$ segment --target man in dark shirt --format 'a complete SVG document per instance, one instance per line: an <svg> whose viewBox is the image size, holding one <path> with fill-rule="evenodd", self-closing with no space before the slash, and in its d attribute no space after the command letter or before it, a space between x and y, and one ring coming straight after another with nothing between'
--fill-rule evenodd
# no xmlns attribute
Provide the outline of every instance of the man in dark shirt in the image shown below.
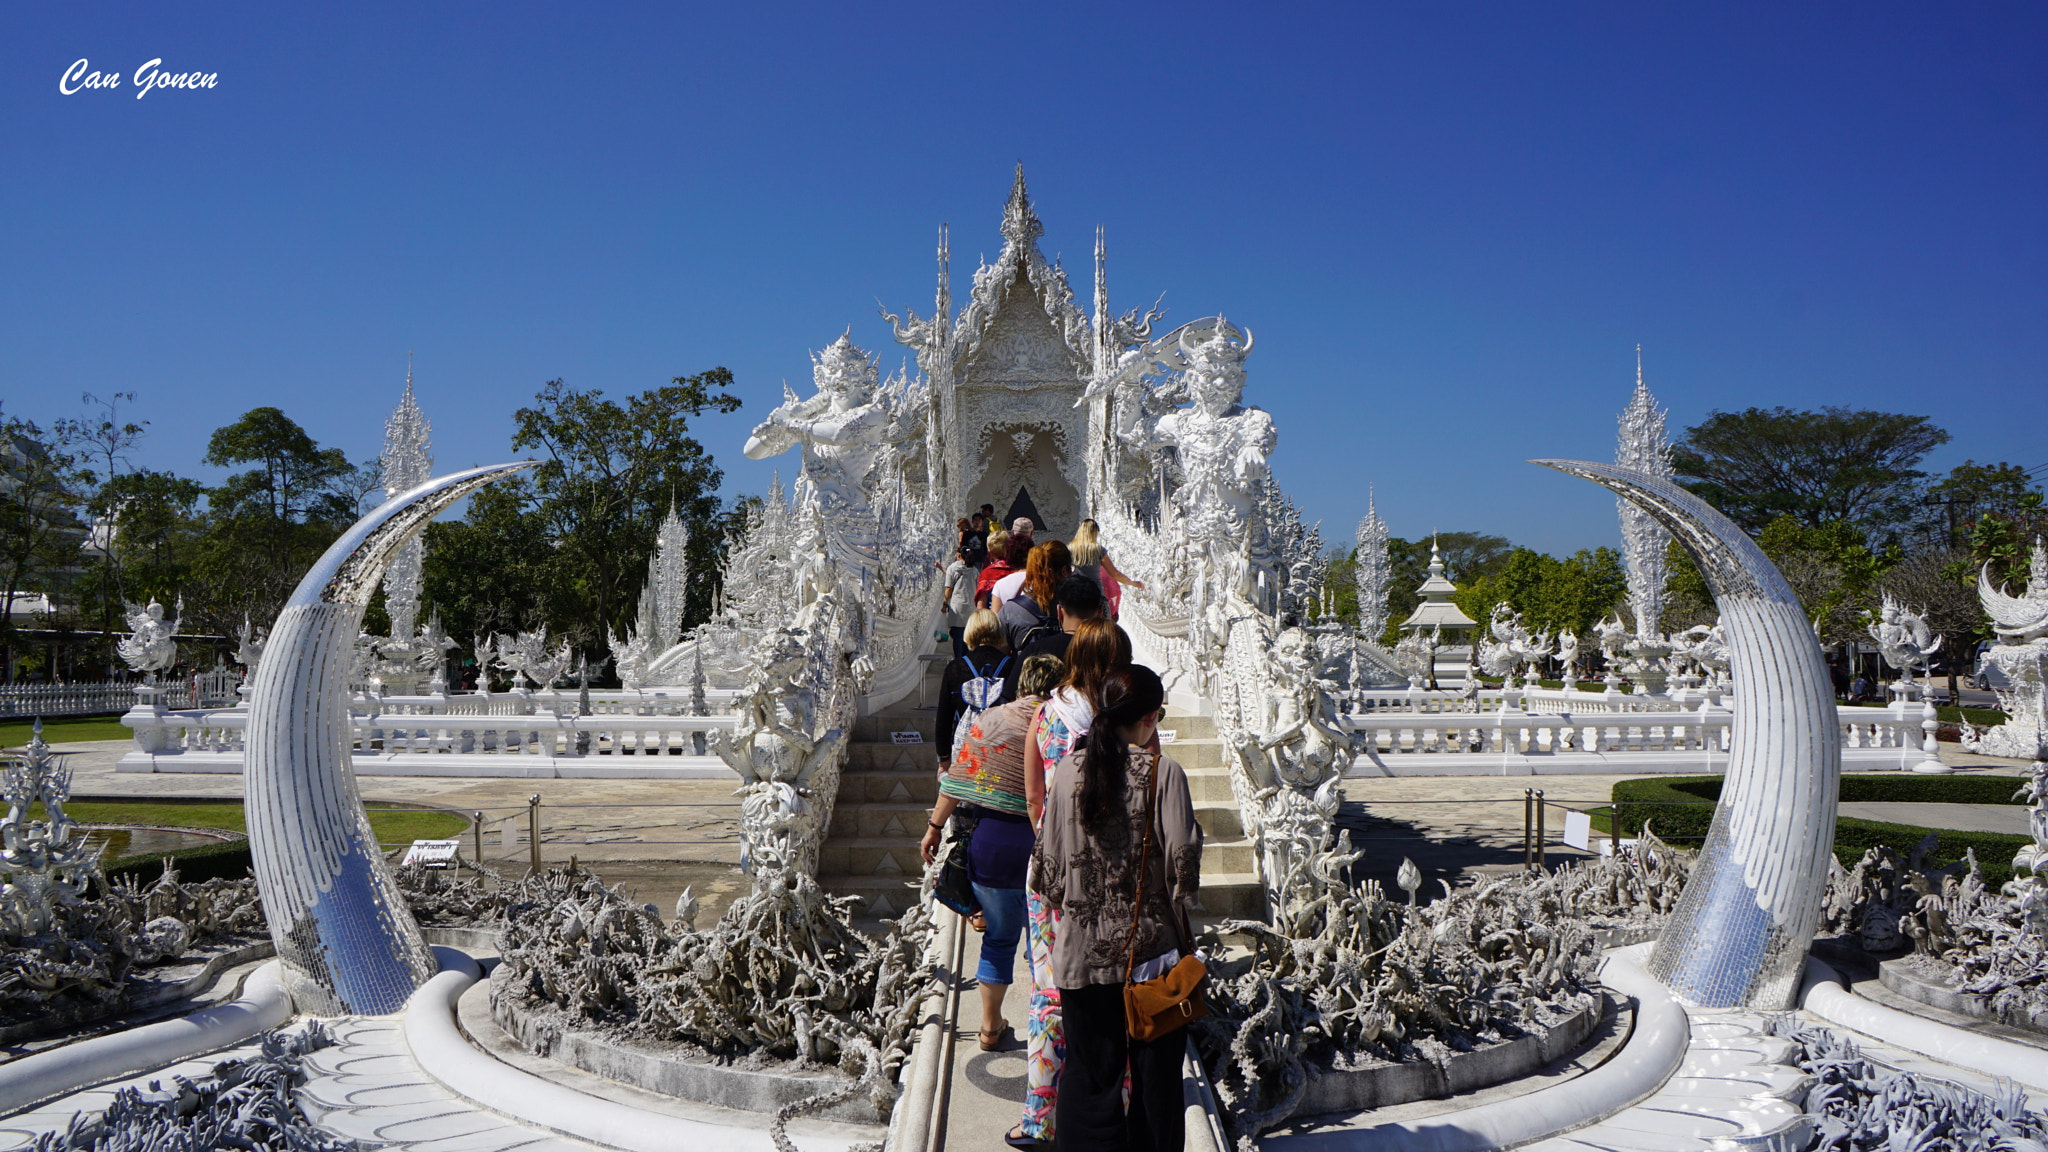
<svg viewBox="0 0 2048 1152"><path fill-rule="evenodd" d="M1044 653L1064 657L1071 636L1083 621L1105 619L1107 600L1098 580L1076 575L1067 577L1055 590L1054 605L1057 627L1047 625L1027 636L1015 653L1011 664L1005 671L1003 691L998 703L1006 703L1016 698L1018 674L1028 656Z"/></svg>

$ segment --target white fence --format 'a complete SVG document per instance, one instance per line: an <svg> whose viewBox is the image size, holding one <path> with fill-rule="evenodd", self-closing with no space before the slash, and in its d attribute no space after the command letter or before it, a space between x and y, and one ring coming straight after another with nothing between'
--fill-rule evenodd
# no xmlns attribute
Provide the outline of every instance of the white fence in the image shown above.
<svg viewBox="0 0 2048 1152"><path fill-rule="evenodd" d="M353 760L357 775L394 775L532 777L736 778L723 761L708 753L710 734L733 729L734 716L559 714L541 711L526 715L478 715L358 714L351 722ZM137 748L118 763L117 771L235 773L242 771L248 711L238 709L133 711L121 719L136 732Z"/></svg>
<svg viewBox="0 0 2048 1152"><path fill-rule="evenodd" d="M137 704L140 680L37 684L0 685L0 717L54 717L113 713L127 710ZM207 671L164 680L158 686L160 698L167 707L190 708L224 707L235 702L241 677L236 669L220 667Z"/></svg>
<svg viewBox="0 0 2048 1152"><path fill-rule="evenodd" d="M1697 710L1568 713L1495 708L1484 712L1440 710L1353 712L1341 718L1357 752L1349 776L1517 775L1589 773L1686 773L1725 770L1733 715L1727 709L1710 705ZM1846 768L1853 770L1906 769L1923 759L1920 706L1881 708L1838 707Z"/></svg>

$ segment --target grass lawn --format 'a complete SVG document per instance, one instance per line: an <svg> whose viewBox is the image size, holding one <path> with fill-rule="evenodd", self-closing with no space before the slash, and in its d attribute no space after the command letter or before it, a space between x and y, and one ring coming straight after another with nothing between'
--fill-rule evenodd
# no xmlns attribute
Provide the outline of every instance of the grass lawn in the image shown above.
<svg viewBox="0 0 2048 1152"><path fill-rule="evenodd" d="M64 810L78 823L108 823L179 826L246 832L243 807L239 802L84 801L67 804ZM446 839L456 837L468 827L468 820L449 812L434 810L401 810L374 808L368 812L372 829L384 846L407 844L416 839ZM43 818L39 804L30 812L33 818Z"/></svg>
<svg viewBox="0 0 2048 1152"><path fill-rule="evenodd" d="M121 725L115 716L53 717L44 721L44 740L53 744L69 741L84 741L132 739L132 731ZM26 745L31 738L33 718L27 720L11 719L0 723L0 747L16 748Z"/></svg>
<svg viewBox="0 0 2048 1152"><path fill-rule="evenodd" d="M2003 711L1996 709L1937 705L1937 720L1947 723L1958 723L1965 720L1978 727L1989 727L2004 724L2008 718ZM1867 701L1850 704L1854 707L1889 708L1889 704Z"/></svg>

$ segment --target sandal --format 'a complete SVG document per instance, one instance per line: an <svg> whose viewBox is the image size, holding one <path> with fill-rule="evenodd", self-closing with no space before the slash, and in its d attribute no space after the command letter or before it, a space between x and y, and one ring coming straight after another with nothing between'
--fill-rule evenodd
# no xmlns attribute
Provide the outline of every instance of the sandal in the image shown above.
<svg viewBox="0 0 2048 1152"><path fill-rule="evenodd" d="M1004 1138L1006 1145L1032 1152L1036 1152L1050 1147L1049 1143L1025 1133L1020 1123L1012 1129Z"/></svg>
<svg viewBox="0 0 2048 1152"><path fill-rule="evenodd" d="M982 911L978 910L968 918L968 925L976 932L986 932L986 921Z"/></svg>
<svg viewBox="0 0 2048 1152"><path fill-rule="evenodd" d="M1009 1029L1009 1023L1005 1020L1000 1022L999 1027L992 1032L985 1031L978 1033L979 1046L982 1051L992 1052L1000 1049L1005 1035Z"/></svg>

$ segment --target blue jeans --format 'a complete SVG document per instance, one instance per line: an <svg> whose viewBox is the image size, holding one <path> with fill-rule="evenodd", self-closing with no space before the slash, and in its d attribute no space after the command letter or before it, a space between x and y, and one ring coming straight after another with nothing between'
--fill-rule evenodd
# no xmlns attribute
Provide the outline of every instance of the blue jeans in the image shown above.
<svg viewBox="0 0 2048 1152"><path fill-rule="evenodd" d="M985 921L977 979L982 984L1005 985L1012 983L1014 961L1025 918L1025 890L991 888L977 883L972 885L975 896L981 907Z"/></svg>
<svg viewBox="0 0 2048 1152"><path fill-rule="evenodd" d="M952 641L954 657L959 658L965 657L969 651L964 641L964 626L959 627L952 627L948 629Z"/></svg>

